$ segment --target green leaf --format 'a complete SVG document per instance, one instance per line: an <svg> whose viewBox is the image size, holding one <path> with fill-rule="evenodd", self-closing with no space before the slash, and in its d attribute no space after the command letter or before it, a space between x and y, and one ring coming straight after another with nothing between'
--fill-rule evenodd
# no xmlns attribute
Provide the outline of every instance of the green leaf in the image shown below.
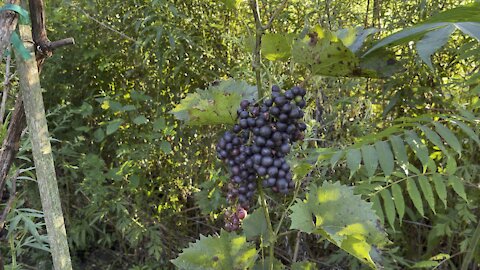
<svg viewBox="0 0 480 270"><path fill-rule="evenodd" d="M414 180L410 178L408 178L407 181L407 191L415 207L421 215L422 216L424 216L423 202L419 191L416 184Z"/></svg>
<svg viewBox="0 0 480 270"><path fill-rule="evenodd" d="M140 125L145 124L149 121L148 120L145 116L141 115L139 116L137 116L134 120L133 118L133 122L137 125Z"/></svg>
<svg viewBox="0 0 480 270"><path fill-rule="evenodd" d="M379 49L359 59L360 61L361 75L367 77L371 77L388 78L395 74L404 70L400 62L396 60L396 55L392 52L388 51L385 49ZM390 102L385 108L383 114L383 118L391 110L400 99L400 92L398 92L390 98Z"/></svg>
<svg viewBox="0 0 480 270"><path fill-rule="evenodd" d="M236 112L239 106L240 101L244 99L253 100L256 96L256 87L248 85L245 81L226 80L219 83L204 90L197 89L195 93L188 94L174 109L170 111L176 118L183 121L189 125L203 125L226 124L233 124L237 116Z"/></svg>
<svg viewBox="0 0 480 270"><path fill-rule="evenodd" d="M112 134L117 131L122 124L123 124L124 120L122 119L115 119L115 120L108 122L108 124L106 128L106 134L107 136Z"/></svg>
<svg viewBox="0 0 480 270"><path fill-rule="evenodd" d="M286 59L291 56L291 51L293 39L293 35L284 33L268 33L263 36L261 46L262 55L267 59L272 61Z"/></svg>
<svg viewBox="0 0 480 270"><path fill-rule="evenodd" d="M452 131L451 131L443 125L437 122L433 122L433 126L434 124L436 128L436 130L445 141L460 155L461 155L462 149L460 142L458 140Z"/></svg>
<svg viewBox="0 0 480 270"><path fill-rule="evenodd" d="M374 175L378 165L379 159L378 161L377 153L373 145L363 145L361 149L364 164L367 171L368 176L372 176Z"/></svg>
<svg viewBox="0 0 480 270"><path fill-rule="evenodd" d="M377 255L375 246L384 246L388 241L383 230L377 226L378 222L378 218L372 209L372 205L362 200L360 196L353 194L353 187L344 186L339 183L329 183L325 182L321 187L312 186L305 201L297 201L291 209L292 213L290 217L292 221L291 225L291 229L297 229L304 232L320 234L336 245L369 265L370 267L375 268L377 263L371 255L372 254Z"/></svg>
<svg viewBox="0 0 480 270"><path fill-rule="evenodd" d="M331 163L332 168L335 167L338 162L344 155L345 154L343 150L341 150L337 152L331 157L330 161L330 165Z"/></svg>
<svg viewBox="0 0 480 270"><path fill-rule="evenodd" d="M263 208L260 208L256 210L251 214L250 214L243 220L242 227L246 237L249 240L257 236L261 236L264 243L269 243L269 237L268 228L264 213Z"/></svg>
<svg viewBox="0 0 480 270"><path fill-rule="evenodd" d="M395 156L400 166L404 166L405 168L408 163L408 158L406 150L406 146L405 146L403 141L399 136L395 135L394 135L390 137L390 138Z"/></svg>
<svg viewBox="0 0 480 270"><path fill-rule="evenodd" d="M368 36L377 32L378 32L378 28L371 28L365 29L361 26L358 26L354 28L349 28L341 29L336 31L335 34L343 43L346 46L354 53L358 51L361 47Z"/></svg>
<svg viewBox="0 0 480 270"><path fill-rule="evenodd" d="M294 41L292 51L292 57L295 62L308 68L314 75L337 76L346 76L352 74L358 66L359 62L358 58L344 45L340 39L336 37L333 33L326 29L317 26L312 29L308 35L303 38L298 38Z"/></svg>
<svg viewBox="0 0 480 270"><path fill-rule="evenodd" d="M466 201L468 201L464 186L463 182L458 176L452 175L448 178L449 185L451 185L454 191L462 198Z"/></svg>
<svg viewBox="0 0 480 270"><path fill-rule="evenodd" d="M439 198L444 204L445 208L447 208L447 191L445 183L443 177L439 174L433 174L432 178L437 195Z"/></svg>
<svg viewBox="0 0 480 270"><path fill-rule="evenodd" d="M314 270L318 269L318 267L316 263L305 261L301 261L303 262L296 262L291 265L291 270Z"/></svg>
<svg viewBox="0 0 480 270"><path fill-rule="evenodd" d="M346 155L347 165L350 170L350 176L351 178L360 167L360 164L362 159L361 152L359 149L351 149L349 150L348 150Z"/></svg>
<svg viewBox="0 0 480 270"><path fill-rule="evenodd" d="M423 175L422 175L418 177L418 181L423 194L429 206L434 214L436 214L435 207L435 200L431 185L427 177Z"/></svg>
<svg viewBox="0 0 480 270"><path fill-rule="evenodd" d="M98 128L94 133L93 136L94 134L94 140L97 142L101 142L105 137L105 133L103 129L102 128Z"/></svg>
<svg viewBox="0 0 480 270"><path fill-rule="evenodd" d="M181 269L216 269L220 270L225 269L231 269L234 264L236 269L244 269L252 267L257 257L257 252L253 243L247 242L245 236L240 236L233 232L229 233L222 230L219 236L210 236L206 237L201 235L199 240L194 243L190 243L188 248L183 249L182 253L175 259L171 261L175 266Z"/></svg>
<svg viewBox="0 0 480 270"><path fill-rule="evenodd" d="M459 126L463 131L465 133L480 146L480 142L479 135L477 135L473 129L472 129L467 125L461 121L459 121L454 119L450 119L449 121Z"/></svg>
<svg viewBox="0 0 480 270"><path fill-rule="evenodd" d="M393 184L391 188L394 201L400 221L401 222L405 213L405 203L402 190L399 184Z"/></svg>
<svg viewBox="0 0 480 270"><path fill-rule="evenodd" d="M421 261L416 263L411 267L414 268L430 268L435 267L439 265L439 262L435 261L428 260L424 261Z"/></svg>
<svg viewBox="0 0 480 270"><path fill-rule="evenodd" d="M162 141L160 144L160 149L166 154L170 154L172 152L172 148L170 143L167 141Z"/></svg>
<svg viewBox="0 0 480 270"><path fill-rule="evenodd" d="M426 146L421 140L416 133L410 130L406 131L405 132L406 136L405 140L410 146L415 154L421 162L424 168L429 167L434 171L435 171L436 167L434 163L432 165L432 162L429 156L428 150Z"/></svg>
<svg viewBox="0 0 480 270"><path fill-rule="evenodd" d="M396 213L394 203L392 196L388 189L383 189L380 193L384 203L385 214L390 225L394 230L394 228Z"/></svg>
<svg viewBox="0 0 480 270"><path fill-rule="evenodd" d="M456 27L465 34L470 36L480 42L480 23L470 22L461 22L459 23L454 23L455 28ZM480 6L478 7L479 9L480 7Z"/></svg>
<svg viewBox="0 0 480 270"><path fill-rule="evenodd" d="M433 70L433 66L430 57L438 50L445 45L449 38L451 34L455 31L455 27L452 25L447 25L444 27L442 27L435 30L431 31L424 36L416 45L417 51L421 59Z"/></svg>
<svg viewBox="0 0 480 270"><path fill-rule="evenodd" d="M391 148L390 147L388 143L384 141L379 141L375 143L375 147L380 165L385 175L385 176L389 176L392 174L394 167L394 159Z"/></svg>
<svg viewBox="0 0 480 270"><path fill-rule="evenodd" d="M382 209L382 205L379 196L373 196L371 199L372 204L372 208L375 212L379 219L380 222L383 226L385 218L384 213Z"/></svg>
<svg viewBox="0 0 480 270"><path fill-rule="evenodd" d="M221 2L223 2L227 8L232 9L237 9L242 1L243 0L221 0Z"/></svg>
<svg viewBox="0 0 480 270"><path fill-rule="evenodd" d="M447 162L445 170L446 170L447 174L452 175L457 171L457 166L456 159L450 155L448 155L447 158Z"/></svg>
<svg viewBox="0 0 480 270"><path fill-rule="evenodd" d="M156 119L153 123L153 130L156 131L160 131L164 130L166 126L166 122L164 118L162 117L160 117Z"/></svg>
<svg viewBox="0 0 480 270"><path fill-rule="evenodd" d="M419 126L419 127L424 133L427 139L437 146L438 148L446 154L448 154L448 152L444 146L443 142L441 138L436 132L425 126Z"/></svg>

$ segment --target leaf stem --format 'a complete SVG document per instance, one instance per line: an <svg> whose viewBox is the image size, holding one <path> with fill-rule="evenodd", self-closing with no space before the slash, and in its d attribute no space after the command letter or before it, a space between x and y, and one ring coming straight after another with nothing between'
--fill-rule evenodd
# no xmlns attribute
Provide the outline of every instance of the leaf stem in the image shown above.
<svg viewBox="0 0 480 270"><path fill-rule="evenodd" d="M256 29L255 36L255 45L253 53L253 58L252 67L255 73L259 101L264 95L261 79L261 46L262 36L265 30L264 29L260 19L258 1L256 0L250 0L250 4L253 14L255 22Z"/></svg>

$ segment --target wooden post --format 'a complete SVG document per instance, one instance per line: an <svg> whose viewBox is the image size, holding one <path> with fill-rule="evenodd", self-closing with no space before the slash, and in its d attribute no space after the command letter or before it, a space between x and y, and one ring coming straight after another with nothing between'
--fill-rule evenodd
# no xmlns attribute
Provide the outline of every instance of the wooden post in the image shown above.
<svg viewBox="0 0 480 270"><path fill-rule="evenodd" d="M24 60L20 55L16 56L19 74L20 84L20 90L24 100L24 105L29 133L32 144L32 149L40 195L45 218L49 242L55 270L71 270L72 268L68 244L57 183L46 118L37 65L34 52L31 28L29 25L19 25L20 36L25 46L29 51L32 57L28 60Z"/></svg>

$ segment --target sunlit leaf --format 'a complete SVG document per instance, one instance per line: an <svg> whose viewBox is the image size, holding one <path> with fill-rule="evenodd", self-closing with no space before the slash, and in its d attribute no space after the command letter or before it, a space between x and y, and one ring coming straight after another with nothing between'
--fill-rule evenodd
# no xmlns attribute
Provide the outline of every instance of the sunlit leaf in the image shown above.
<svg viewBox="0 0 480 270"><path fill-rule="evenodd" d="M293 39L293 35L284 33L268 33L263 36L261 46L262 55L267 59L272 61L285 59L291 56L291 51Z"/></svg>
<svg viewBox="0 0 480 270"><path fill-rule="evenodd" d="M195 93L188 94L171 112L177 119L181 120L190 125L202 125L225 124L234 124L236 117L236 112L239 106L240 101L244 99L253 100L256 95L256 87L248 85L245 81L226 80L212 86L205 90L198 89Z"/></svg>
<svg viewBox="0 0 480 270"><path fill-rule="evenodd" d="M347 48L338 37L328 30L324 29L319 26L317 26L310 30L308 35L303 38L299 38L294 41L292 51L293 61L306 67L315 75L337 76L346 76L353 73L358 66L359 61L352 51Z"/></svg>
<svg viewBox="0 0 480 270"><path fill-rule="evenodd" d="M201 235L199 240L194 243L191 243L188 248L183 249L177 258L171 261L176 266L181 269L231 269L233 264L238 269L244 269L252 267L257 257L257 253L254 244L247 242L245 236L240 236L233 232L229 233L222 230L219 236L210 236L206 237Z"/></svg>
<svg viewBox="0 0 480 270"><path fill-rule="evenodd" d="M372 209L372 205L362 200L360 196L353 194L353 188L335 183L330 183L326 182L320 187L312 186L305 201L297 201L291 209L292 213L290 217L292 221L291 225L291 229L297 229L304 232L320 234L336 245L358 258L374 269L379 262L374 260L370 253L377 255L375 246L382 246L388 242L383 229L378 227L379 220Z"/></svg>

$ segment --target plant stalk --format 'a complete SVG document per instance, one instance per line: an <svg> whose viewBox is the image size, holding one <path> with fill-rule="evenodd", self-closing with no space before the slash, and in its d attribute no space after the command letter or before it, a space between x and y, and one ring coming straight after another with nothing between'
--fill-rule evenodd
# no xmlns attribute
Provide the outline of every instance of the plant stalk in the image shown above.
<svg viewBox="0 0 480 270"><path fill-rule="evenodd" d="M470 243L469 248L470 249L466 251L466 255L464 260L463 261L462 265L461 270L468 270L468 266L469 266L471 262L476 249L478 249L479 244L480 240L480 220L479 220L473 236Z"/></svg>

